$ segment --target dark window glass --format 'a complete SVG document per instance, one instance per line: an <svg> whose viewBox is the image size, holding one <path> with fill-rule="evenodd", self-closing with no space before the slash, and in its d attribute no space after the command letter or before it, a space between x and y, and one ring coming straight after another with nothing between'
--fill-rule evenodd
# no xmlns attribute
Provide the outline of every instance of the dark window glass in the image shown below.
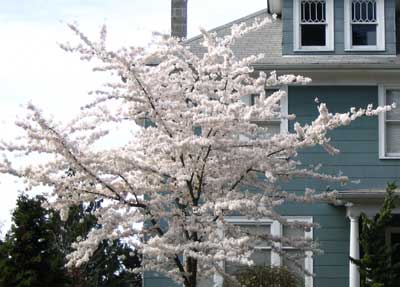
<svg viewBox="0 0 400 287"><path fill-rule="evenodd" d="M325 5L321 2L319 2L315 5L317 5L317 20L320 22L324 22L325 20Z"/></svg>
<svg viewBox="0 0 400 287"><path fill-rule="evenodd" d="M368 18L370 21L375 22L376 20L376 2L368 2Z"/></svg>
<svg viewBox="0 0 400 287"><path fill-rule="evenodd" d="M353 20L356 20L357 21L361 19L361 14L360 12L361 8L360 10L361 3L357 2L355 4L354 2L353 15Z"/></svg>
<svg viewBox="0 0 400 287"><path fill-rule="evenodd" d="M310 3L306 2L307 3L304 3L301 10L302 16L302 21L307 22L311 19L310 12Z"/></svg>
<svg viewBox="0 0 400 287"><path fill-rule="evenodd" d="M400 234L398 233L392 233L391 236L391 246L394 250L394 253L392 254L391 263L391 265L400 263Z"/></svg>
<svg viewBox="0 0 400 287"><path fill-rule="evenodd" d="M312 3L310 4L311 12L311 18L312 20L316 20L317 19L316 10L316 3Z"/></svg>
<svg viewBox="0 0 400 287"><path fill-rule="evenodd" d="M376 33L377 26L374 24L352 24L352 45L355 46L375 45L377 44Z"/></svg>
<svg viewBox="0 0 400 287"><path fill-rule="evenodd" d="M368 3L364 2L362 3L361 4L361 18L363 19L367 19L367 4Z"/></svg>
<svg viewBox="0 0 400 287"><path fill-rule="evenodd" d="M322 24L303 24L305 25L301 25L301 45L304 46L325 46L326 44L326 25Z"/></svg>

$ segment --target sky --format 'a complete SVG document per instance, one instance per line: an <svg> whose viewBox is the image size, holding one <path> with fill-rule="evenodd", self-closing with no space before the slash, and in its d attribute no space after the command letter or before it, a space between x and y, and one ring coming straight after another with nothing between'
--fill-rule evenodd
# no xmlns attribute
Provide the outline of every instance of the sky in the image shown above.
<svg viewBox="0 0 400 287"><path fill-rule="evenodd" d="M14 124L15 120L24 115L24 105L31 102L43 110L46 115L53 115L55 119L66 120L79 111L79 107L91 101L88 91L98 88L105 79L103 75L92 72L90 63L80 61L77 55L67 53L60 49L58 44L74 40L74 36L68 28L66 23L77 23L80 30L92 38L97 39L101 26L106 23L108 31L108 46L114 49L123 46L145 46L151 39L153 32L170 34L170 0L9 0L0 0L0 121L1 137L10 140L19 133ZM200 27L210 29L265 8L268 0L251 0L246 2L237 0L188 0L188 38L197 35ZM10 226L10 215L19 192L24 189L23 185L10 176L0 175L0 224L3 235Z"/></svg>

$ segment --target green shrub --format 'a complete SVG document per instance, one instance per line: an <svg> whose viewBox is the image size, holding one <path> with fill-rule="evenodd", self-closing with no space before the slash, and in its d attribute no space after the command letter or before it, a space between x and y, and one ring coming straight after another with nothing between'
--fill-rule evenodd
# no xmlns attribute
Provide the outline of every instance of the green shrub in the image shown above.
<svg viewBox="0 0 400 287"><path fill-rule="evenodd" d="M298 287L303 285L303 280L298 276L284 267L255 266L240 270L235 276L240 284L240 285L248 287ZM239 286L231 281L225 278L223 287L234 287Z"/></svg>
<svg viewBox="0 0 400 287"><path fill-rule="evenodd" d="M361 214L361 231L359 237L360 244L362 251L362 258L357 260L350 257L351 261L359 267L361 287L396 287L400 286L400 261L398 255L400 252L400 244L390 246L386 243L386 229L392 226L396 226L396 222L393 218L392 213L393 209L399 206L399 197L395 194L397 187L395 183L388 183L385 198L382 206L377 214L371 218L365 214Z"/></svg>

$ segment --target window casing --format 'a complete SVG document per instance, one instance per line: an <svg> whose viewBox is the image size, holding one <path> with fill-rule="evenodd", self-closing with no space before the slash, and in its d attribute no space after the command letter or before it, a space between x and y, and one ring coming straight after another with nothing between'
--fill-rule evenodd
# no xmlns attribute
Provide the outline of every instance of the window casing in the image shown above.
<svg viewBox="0 0 400 287"><path fill-rule="evenodd" d="M384 0L344 0L345 7L344 8L345 13L344 17L345 21L345 49L348 50L360 51L367 50L385 50L385 22Z"/></svg>
<svg viewBox="0 0 400 287"><path fill-rule="evenodd" d="M225 220L234 224L245 226L255 226L260 230L265 230L265 234L270 234L277 237L288 236L296 237L304 235L304 239L313 239L313 232L312 227L310 230L299 233L299 229L289 228L279 223L278 221L265 218L258 220L251 220L245 217L237 216L233 217L226 217ZM255 248L252 258L256 265L260 265L285 266L290 269L293 268L293 263L272 250L272 247L260 241ZM298 263L311 274L313 274L313 256L312 252L307 251L304 258ZM297 222L312 223L314 218L308 216L292 216L288 217L285 217L288 222ZM304 287L313 287L313 276L304 275ZM293 252L298 252L295 248L288 246L282 246L276 245L280 248L287 254ZM229 272L226 268L235 269L231 266L225 264L225 270Z"/></svg>
<svg viewBox="0 0 400 287"><path fill-rule="evenodd" d="M334 51L334 5L333 7L334 0L293 0L294 13L293 17L294 33L294 51Z"/></svg>
<svg viewBox="0 0 400 287"><path fill-rule="evenodd" d="M398 108L394 109L389 112L379 114L379 151L381 159L400 159L400 109L399 111L400 103L400 87L386 87L380 86L379 91L379 106L387 105L391 105L392 103L396 103Z"/></svg>

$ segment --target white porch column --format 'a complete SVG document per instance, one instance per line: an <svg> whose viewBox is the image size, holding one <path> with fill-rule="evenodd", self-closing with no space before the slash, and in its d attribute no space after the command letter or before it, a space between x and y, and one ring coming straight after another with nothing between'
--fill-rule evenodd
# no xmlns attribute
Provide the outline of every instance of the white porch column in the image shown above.
<svg viewBox="0 0 400 287"><path fill-rule="evenodd" d="M357 216L349 216L350 222L350 257L354 258L355 259L359 259L359 217ZM350 261L349 268L349 287L360 287L360 277L357 265L356 265Z"/></svg>

